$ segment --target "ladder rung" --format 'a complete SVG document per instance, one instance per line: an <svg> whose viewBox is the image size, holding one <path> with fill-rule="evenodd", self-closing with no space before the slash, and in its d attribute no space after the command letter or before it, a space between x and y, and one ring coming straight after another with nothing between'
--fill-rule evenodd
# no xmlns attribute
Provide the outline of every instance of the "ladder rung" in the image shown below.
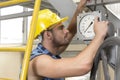
<svg viewBox="0 0 120 80"><path fill-rule="evenodd" d="M24 52L26 47L0 47L0 52L11 52L9 51L14 52Z"/></svg>
<svg viewBox="0 0 120 80"><path fill-rule="evenodd" d="M13 79L4 78L0 78L0 80L11 80Z"/></svg>
<svg viewBox="0 0 120 80"><path fill-rule="evenodd" d="M14 5L22 3L32 1L30 0L10 0L8 1L0 2L0 7L11 6L9 5Z"/></svg>

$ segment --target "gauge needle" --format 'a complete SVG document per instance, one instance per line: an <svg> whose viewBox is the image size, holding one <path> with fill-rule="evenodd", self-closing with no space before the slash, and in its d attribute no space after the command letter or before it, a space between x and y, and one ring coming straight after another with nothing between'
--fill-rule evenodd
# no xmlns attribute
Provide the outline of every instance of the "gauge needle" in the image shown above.
<svg viewBox="0 0 120 80"><path fill-rule="evenodd" d="M94 22L91 22L84 32L86 32L88 29L93 23Z"/></svg>

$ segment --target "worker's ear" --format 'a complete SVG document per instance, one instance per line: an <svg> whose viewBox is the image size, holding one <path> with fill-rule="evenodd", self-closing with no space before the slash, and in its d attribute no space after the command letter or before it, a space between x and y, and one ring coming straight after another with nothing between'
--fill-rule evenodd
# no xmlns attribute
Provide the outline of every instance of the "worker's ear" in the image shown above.
<svg viewBox="0 0 120 80"><path fill-rule="evenodd" d="M52 39L52 35L51 31L46 31L45 34L48 39Z"/></svg>

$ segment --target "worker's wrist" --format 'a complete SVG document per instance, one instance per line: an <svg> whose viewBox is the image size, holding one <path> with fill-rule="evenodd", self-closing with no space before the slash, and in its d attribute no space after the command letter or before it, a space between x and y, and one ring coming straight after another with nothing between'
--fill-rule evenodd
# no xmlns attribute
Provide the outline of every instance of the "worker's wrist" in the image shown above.
<svg viewBox="0 0 120 80"><path fill-rule="evenodd" d="M101 40L101 42L103 42L105 37L105 36L96 35L94 38L95 39Z"/></svg>

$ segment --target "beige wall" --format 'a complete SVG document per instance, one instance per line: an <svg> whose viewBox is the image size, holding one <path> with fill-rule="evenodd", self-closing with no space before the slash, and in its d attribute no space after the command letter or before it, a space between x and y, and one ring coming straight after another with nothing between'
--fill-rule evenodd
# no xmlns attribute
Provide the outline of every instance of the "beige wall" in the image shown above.
<svg viewBox="0 0 120 80"><path fill-rule="evenodd" d="M13 52L0 52L0 78L9 78L13 80L19 80L19 73L21 62L21 54L23 53Z"/></svg>

